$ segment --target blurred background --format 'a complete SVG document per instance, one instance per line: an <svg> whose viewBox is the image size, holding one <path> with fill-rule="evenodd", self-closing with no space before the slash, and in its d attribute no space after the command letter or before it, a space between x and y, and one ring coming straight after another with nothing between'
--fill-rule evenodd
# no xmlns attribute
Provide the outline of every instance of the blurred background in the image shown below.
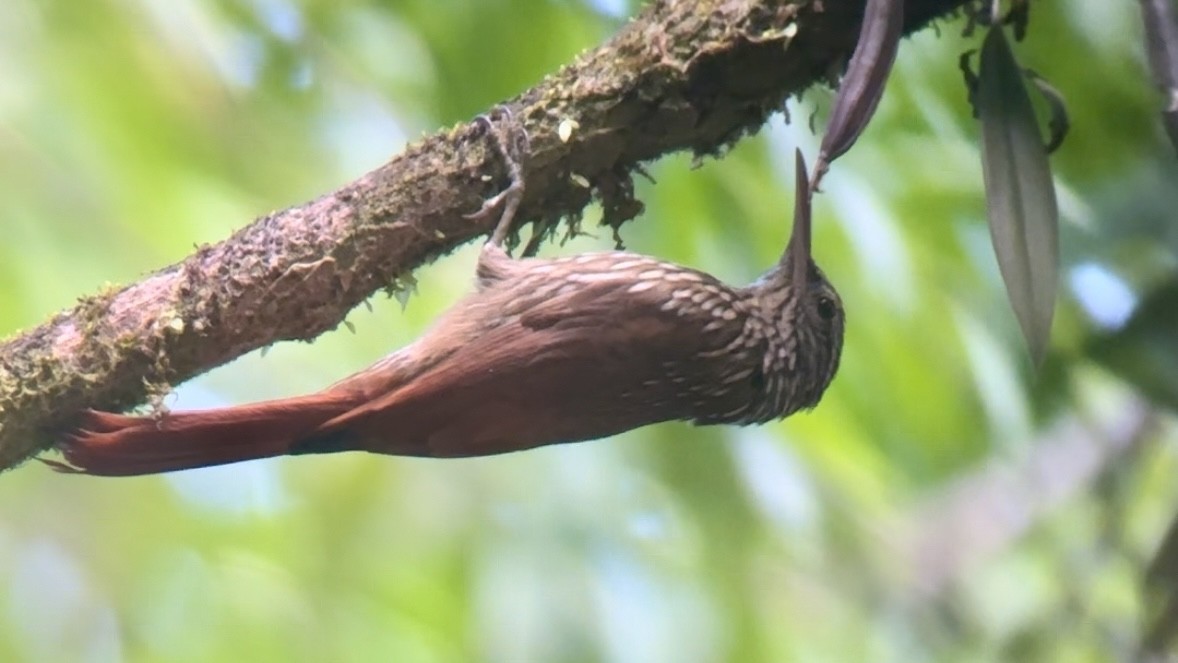
<svg viewBox="0 0 1178 663"><path fill-rule="evenodd" d="M980 45L951 20L906 40L876 121L827 178L815 207L817 259L843 295L849 323L841 371L818 409L781 423L746 429L659 425L606 440L483 459L438 461L354 455L272 460L150 478L108 480L61 476L32 463L0 477L0 661L849 661L1124 660L1132 654L1148 621L1165 610L1166 556L1146 574L1178 507L1178 424L1166 410L1178 404L1178 168L1157 121L1158 98L1146 72L1135 3L1035 2L1029 38L1016 52L1068 97L1073 132L1053 159L1062 216L1061 290L1050 355L1038 375L1032 370L1001 284L985 221L978 138L956 62L961 51ZM639 3L621 0L4 0L0 19L0 335L32 326L81 297L179 260L200 243L217 242L258 215L312 198L374 168L418 136L465 120L529 86L616 31ZM789 232L793 146L814 157L818 142L806 119L827 113L833 94L816 88L724 158L693 169L689 156L666 157L649 168L659 184L638 181L647 214L622 230L629 248L703 269L735 284L752 280L777 257ZM436 315L471 287L474 247L417 271L417 291L403 303L380 295L314 344L277 344L176 388L172 408L210 407L315 391L418 336ZM596 235L544 249L549 256L611 247L608 231L595 232L592 209L584 227Z"/></svg>

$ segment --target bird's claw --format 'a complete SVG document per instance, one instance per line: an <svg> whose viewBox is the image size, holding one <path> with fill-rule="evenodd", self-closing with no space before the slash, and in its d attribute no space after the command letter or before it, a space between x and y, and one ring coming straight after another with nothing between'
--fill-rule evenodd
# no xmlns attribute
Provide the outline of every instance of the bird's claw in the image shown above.
<svg viewBox="0 0 1178 663"><path fill-rule="evenodd" d="M481 114L474 121L484 127L494 140L495 146L506 166L510 180L509 186L485 201L479 210L465 216L470 219L478 221L485 220L501 207L502 211L498 222L488 242L492 245L501 247L510 229L524 193L524 175L521 161L528 148L529 138L523 126L515 121L508 106L498 106L488 114Z"/></svg>

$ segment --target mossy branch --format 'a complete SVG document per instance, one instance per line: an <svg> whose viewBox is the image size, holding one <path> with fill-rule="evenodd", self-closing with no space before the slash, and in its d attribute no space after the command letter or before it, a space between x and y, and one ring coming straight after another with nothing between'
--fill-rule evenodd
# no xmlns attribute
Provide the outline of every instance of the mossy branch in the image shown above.
<svg viewBox="0 0 1178 663"><path fill-rule="evenodd" d="M200 248L182 261L130 285L85 297L72 309L0 343L0 469L10 468L49 446L82 408L119 409L131 406L250 351L283 340L310 339L337 326L354 306L430 261L490 230L465 216L506 183L506 175L487 137L473 123L427 137L379 168L316 200L261 217L220 243ZM543 231L580 212L595 195L602 201L607 223L617 225L640 213L642 205L632 198L630 173L644 162L681 149L711 155L760 127L785 100L837 71L853 49L863 8L862 1L818 0L798 5L772 0L658 0L614 37L506 104L532 137L525 165L527 192L519 216ZM910 32L965 4L965 0L908 0L905 30Z"/></svg>

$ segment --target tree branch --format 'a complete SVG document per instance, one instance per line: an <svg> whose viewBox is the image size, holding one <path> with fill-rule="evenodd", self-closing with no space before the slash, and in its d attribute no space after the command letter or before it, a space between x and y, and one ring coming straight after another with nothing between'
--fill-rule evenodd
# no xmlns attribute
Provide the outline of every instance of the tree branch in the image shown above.
<svg viewBox="0 0 1178 663"><path fill-rule="evenodd" d="M414 269L489 230L465 217L506 182L506 175L487 138L472 123L430 136L370 173L314 201L261 217L219 244L201 247L186 259L130 285L83 298L76 307L0 344L0 469L10 468L47 446L82 408L125 409L249 351L283 340L310 339L339 325L349 310L382 288L393 288ZM594 194L602 200L606 223L616 226L641 212L641 204L633 199L630 173L643 162L680 149L710 155L760 127L786 98L823 79L851 54L864 3L830 0L797 6L774 0L656 1L612 39L506 104L532 135L531 149L524 162L528 189L519 215L545 235L563 218L577 216ZM907 0L907 32L964 4L966 0ZM557 129L562 123L574 131L562 141Z"/></svg>

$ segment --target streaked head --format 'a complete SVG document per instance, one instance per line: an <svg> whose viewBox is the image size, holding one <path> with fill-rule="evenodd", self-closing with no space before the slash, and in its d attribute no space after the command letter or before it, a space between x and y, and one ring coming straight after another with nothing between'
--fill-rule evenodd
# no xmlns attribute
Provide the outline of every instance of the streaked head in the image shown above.
<svg viewBox="0 0 1178 663"><path fill-rule="evenodd" d="M779 332L784 352L792 355L786 390L789 395L787 413L816 405L837 371L844 337L845 315L841 300L837 292L811 258L811 194L804 159L798 150L797 160L795 218L791 238L777 265L752 287L766 314Z"/></svg>

